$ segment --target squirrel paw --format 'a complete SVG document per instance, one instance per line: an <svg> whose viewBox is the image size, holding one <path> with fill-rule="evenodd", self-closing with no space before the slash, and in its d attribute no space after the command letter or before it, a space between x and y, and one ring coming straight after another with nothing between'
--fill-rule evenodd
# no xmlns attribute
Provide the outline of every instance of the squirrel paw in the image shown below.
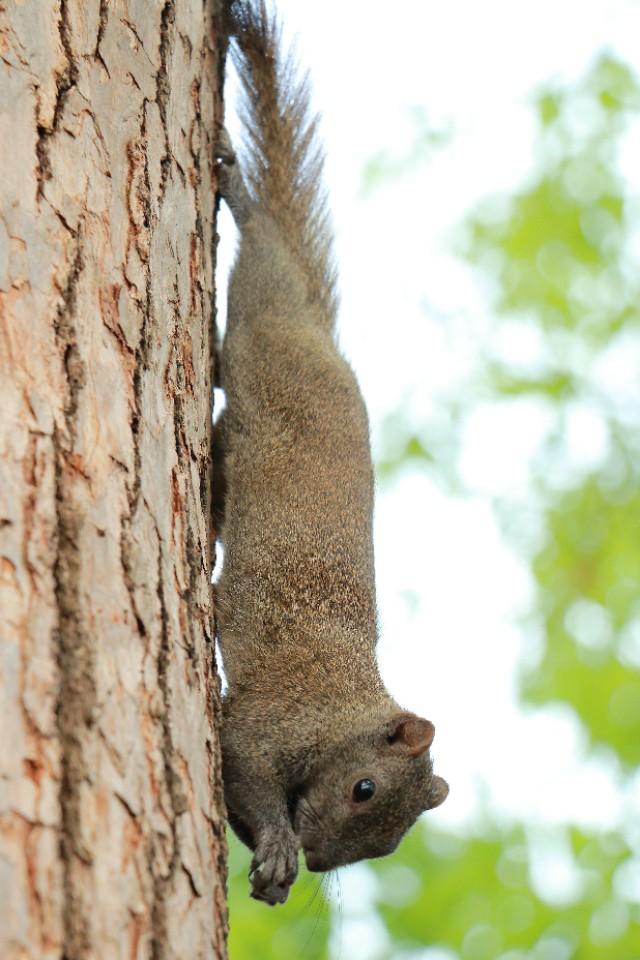
<svg viewBox="0 0 640 960"><path fill-rule="evenodd" d="M295 880L298 870L298 860L297 855L298 845L295 835L291 832L287 833L273 831L263 835L256 847L249 874L252 886L251 897L272 905L285 902L291 886Z"/></svg>

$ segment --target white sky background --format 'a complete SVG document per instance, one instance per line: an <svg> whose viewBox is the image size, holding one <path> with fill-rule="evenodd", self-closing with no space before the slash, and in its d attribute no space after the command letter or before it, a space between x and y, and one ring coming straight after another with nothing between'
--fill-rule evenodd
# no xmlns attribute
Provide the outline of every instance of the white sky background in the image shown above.
<svg viewBox="0 0 640 960"><path fill-rule="evenodd" d="M300 62L310 71L327 154L326 175L334 221L342 298L340 340L359 377L376 435L376 424L412 390L418 399L417 422L428 417L438 392L463 376L473 362L473 338L460 337L466 323L480 331L491 307L479 281L451 252L451 239L463 216L485 195L517 187L531 170L534 127L531 94L539 85L555 78L564 83L577 80L601 48L610 49L631 64L638 64L639 0L446 0L406 0L399 4L370 0L277 0L287 38L295 37ZM554 708L523 713L516 704L515 667L525 642L514 619L529 602L531 586L526 568L502 541L487 500L459 500L444 495L423 474L412 470L378 495L376 545L382 636L379 652L385 681L398 700L436 723L435 766L453 787L445 805L428 817L460 825L472 819L481 793L499 813L545 823L571 820L596 828L619 822L627 804L615 787L615 761L607 756L586 762L584 739L569 713ZM541 414L532 409L530 423L485 422L463 452L464 471L485 490L522 492ZM413 141L411 107L423 106L433 127L452 127L452 141L414 174L400 178L363 199L362 174L367 161L381 151L402 157ZM455 336L447 334L447 316L454 317ZM405 599L408 593L420 597L417 610Z"/></svg>

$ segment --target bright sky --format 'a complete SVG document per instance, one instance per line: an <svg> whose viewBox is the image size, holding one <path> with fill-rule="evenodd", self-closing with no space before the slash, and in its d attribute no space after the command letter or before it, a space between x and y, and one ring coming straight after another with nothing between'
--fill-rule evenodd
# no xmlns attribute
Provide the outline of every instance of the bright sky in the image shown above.
<svg viewBox="0 0 640 960"><path fill-rule="evenodd" d="M637 65L640 12L639 0L482 0L407 0L396 6L380 0L326 0L322 3L278 0L287 38L295 34L299 58L310 71L327 153L327 179L335 225L342 297L341 342L359 377L375 427L411 391L418 422L429 414L439 391L461 378L473 362L473 340L482 330L490 306L480 283L451 253L451 239L463 215L483 196L519 185L531 169L533 136L532 91L547 80L575 81L604 47ZM410 471L377 498L376 547L382 634L380 656L385 680L398 701L435 721L435 767L452 785L450 799L429 817L461 825L473 817L481 793L499 813L545 823L573 820L596 828L617 822L634 807L640 821L640 780L631 796L623 798L615 787L615 760L605 755L586 762L584 737L569 713L558 708L524 713L516 706L514 669L525 642L514 619L528 604L531 586L526 568L503 543L487 501L447 498L423 475ZM527 461L543 423L540 409L525 409L518 423L492 419L489 411L462 452L465 472L484 488L523 490ZM363 199L362 174L367 161L379 151L403 156L412 141L411 108L421 105L433 126L452 129L452 141L419 170ZM559 864L552 896L571 896L571 876ZM578 428L575 455L585 456L585 439ZM531 344L515 343L510 348L526 351Z"/></svg>

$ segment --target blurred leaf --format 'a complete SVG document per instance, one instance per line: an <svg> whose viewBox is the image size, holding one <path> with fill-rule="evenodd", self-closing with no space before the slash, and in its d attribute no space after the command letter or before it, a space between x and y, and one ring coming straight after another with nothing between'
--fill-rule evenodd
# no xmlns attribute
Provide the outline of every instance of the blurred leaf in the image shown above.
<svg viewBox="0 0 640 960"><path fill-rule="evenodd" d="M543 374L536 378L527 378L515 375L502 365L490 363L487 369L487 376L495 391L504 397L541 394L553 400L562 399L571 395L574 391L573 377L565 371L556 371Z"/></svg>
<svg viewBox="0 0 640 960"><path fill-rule="evenodd" d="M570 891L562 896L542 895L533 888L531 880L536 854L536 840L553 841L555 834L530 838L521 826L508 829L489 828L479 837L463 837L421 824L406 837L395 857L372 862L380 884L377 907L394 945L388 957L420 955L420 949L429 946L449 947L466 960L495 960L508 950L522 951L521 957L564 957L579 960L632 960L640 955L639 902L621 897L620 883L628 870L640 872L640 863L617 835L591 836L574 829L566 832L567 867L571 875Z"/></svg>
<svg viewBox="0 0 640 960"><path fill-rule="evenodd" d="M530 701L565 700L578 712L593 741L612 745L626 763L640 764L640 671L623 665L618 658L618 646L625 627L638 613L640 600L640 491L630 484L616 490L617 498L604 491L593 476L581 486L562 495L547 511L548 537L534 561L533 568L539 587L547 640L542 662L525 676L524 691ZM566 623L572 605L584 598L593 601L609 614L614 632L610 645L568 635Z"/></svg>
<svg viewBox="0 0 640 960"><path fill-rule="evenodd" d="M445 146L450 142L452 133L450 129L434 129L422 106L414 106L410 111L413 135L410 145L403 151L382 150L372 156L366 164L362 174L362 194L366 196L371 193L382 184L412 174L430 160L435 151Z"/></svg>

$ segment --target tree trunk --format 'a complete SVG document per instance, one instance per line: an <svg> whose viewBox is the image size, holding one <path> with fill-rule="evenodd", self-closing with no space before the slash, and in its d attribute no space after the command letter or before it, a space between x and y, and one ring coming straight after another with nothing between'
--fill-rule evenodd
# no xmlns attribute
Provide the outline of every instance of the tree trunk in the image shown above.
<svg viewBox="0 0 640 960"><path fill-rule="evenodd" d="M219 693L213 650L210 531L210 463L212 372L213 146L220 105L219 32L213 0L11 0L0 4L0 735L0 957L4 960L108 960L112 958L222 958L226 935L224 822L217 729Z"/></svg>

